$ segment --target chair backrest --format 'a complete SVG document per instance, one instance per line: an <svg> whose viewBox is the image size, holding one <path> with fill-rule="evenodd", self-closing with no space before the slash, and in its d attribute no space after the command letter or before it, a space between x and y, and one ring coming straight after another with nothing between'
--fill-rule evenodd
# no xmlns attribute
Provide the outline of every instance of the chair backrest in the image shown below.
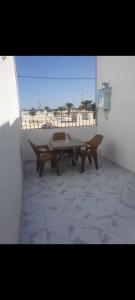
<svg viewBox="0 0 135 300"><path fill-rule="evenodd" d="M65 132L57 132L53 134L52 140L65 140L66 136Z"/></svg>
<svg viewBox="0 0 135 300"><path fill-rule="evenodd" d="M87 142L91 147L93 149L97 149L97 148L101 143L104 137L102 136L104 135L97 135L99 134L95 135L89 142Z"/></svg>
<svg viewBox="0 0 135 300"><path fill-rule="evenodd" d="M36 155L40 154L39 153L37 146L38 145L33 144L30 139L29 141L28 139L28 141Z"/></svg>

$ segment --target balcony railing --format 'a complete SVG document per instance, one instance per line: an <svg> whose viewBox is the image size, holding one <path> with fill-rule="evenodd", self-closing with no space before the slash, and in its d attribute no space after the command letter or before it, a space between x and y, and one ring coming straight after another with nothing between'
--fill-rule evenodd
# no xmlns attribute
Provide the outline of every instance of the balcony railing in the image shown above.
<svg viewBox="0 0 135 300"><path fill-rule="evenodd" d="M56 128L75 127L90 126L97 125L96 122L96 114L92 111L78 111L76 112L71 112L70 114L61 112L49 113L49 112L44 115L36 114L32 116L33 115L24 115L26 114L21 115L21 119L22 129L45 129Z"/></svg>

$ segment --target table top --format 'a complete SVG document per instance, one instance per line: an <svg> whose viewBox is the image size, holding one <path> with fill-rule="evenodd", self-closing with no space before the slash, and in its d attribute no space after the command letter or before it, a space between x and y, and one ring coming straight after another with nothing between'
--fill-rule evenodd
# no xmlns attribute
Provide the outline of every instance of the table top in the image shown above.
<svg viewBox="0 0 135 300"><path fill-rule="evenodd" d="M78 139L69 139L68 141L64 140L60 140L52 141L50 142L50 146L53 150L62 149L74 148L78 148L84 146L86 146L86 143Z"/></svg>

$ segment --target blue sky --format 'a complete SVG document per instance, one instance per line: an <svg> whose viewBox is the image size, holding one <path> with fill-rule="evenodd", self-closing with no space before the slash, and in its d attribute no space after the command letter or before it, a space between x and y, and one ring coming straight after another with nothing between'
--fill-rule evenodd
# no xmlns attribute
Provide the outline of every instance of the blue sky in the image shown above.
<svg viewBox="0 0 135 300"><path fill-rule="evenodd" d="M72 80L70 79L66 80L62 79L44 79L18 78L19 92L20 98L21 108L30 108L34 106L36 109L38 106L38 98L41 104L41 107L48 106L51 108L55 108L68 102L74 103L74 105L78 106L81 100L89 99L95 101L95 80L86 80L76 79ZM47 76L52 77L95 77L96 61L96 56L16 56L16 61L17 75Z"/></svg>

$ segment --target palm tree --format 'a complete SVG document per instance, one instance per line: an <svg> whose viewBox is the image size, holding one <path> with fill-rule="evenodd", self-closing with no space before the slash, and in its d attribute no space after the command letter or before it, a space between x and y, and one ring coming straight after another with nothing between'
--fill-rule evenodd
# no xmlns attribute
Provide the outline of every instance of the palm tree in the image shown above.
<svg viewBox="0 0 135 300"><path fill-rule="evenodd" d="M47 106L45 106L44 109L48 111L50 108Z"/></svg>
<svg viewBox="0 0 135 300"><path fill-rule="evenodd" d="M86 125L87 123L87 111L90 111L91 110L93 101L91 100L83 100L85 101L81 101L80 109L85 109L86 111Z"/></svg>
<svg viewBox="0 0 135 300"><path fill-rule="evenodd" d="M62 106L58 106L57 110L62 111L63 109L63 107Z"/></svg>
<svg viewBox="0 0 135 300"><path fill-rule="evenodd" d="M93 111L93 119L96 119L96 103L95 102L91 104L91 111Z"/></svg>
<svg viewBox="0 0 135 300"><path fill-rule="evenodd" d="M71 110L74 106L74 104L72 103L66 103L66 107L68 110L68 123L69 121L69 115Z"/></svg>
<svg viewBox="0 0 135 300"><path fill-rule="evenodd" d="M29 112L30 115L33 116L36 114L36 111L34 107L30 109Z"/></svg>
<svg viewBox="0 0 135 300"><path fill-rule="evenodd" d="M70 113L71 110L74 106L74 104L72 103L66 103L66 107Z"/></svg>
<svg viewBox="0 0 135 300"><path fill-rule="evenodd" d="M90 100L84 100L86 101L81 101L80 109L81 107L81 109L85 109L86 111L90 111L91 110L92 102L94 101Z"/></svg>
<svg viewBox="0 0 135 300"><path fill-rule="evenodd" d="M61 128L62 126L62 115L63 107L62 106L58 106L57 110L59 110L61 115Z"/></svg>

